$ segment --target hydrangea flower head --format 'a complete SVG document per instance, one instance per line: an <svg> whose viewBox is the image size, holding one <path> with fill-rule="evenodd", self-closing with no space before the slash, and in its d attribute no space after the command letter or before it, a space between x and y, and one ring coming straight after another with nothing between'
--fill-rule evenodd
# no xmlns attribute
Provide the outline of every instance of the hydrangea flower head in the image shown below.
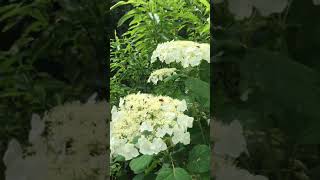
<svg viewBox="0 0 320 180"><path fill-rule="evenodd" d="M108 160L107 152L105 148L108 142L103 138L107 133L107 128L105 120L107 113L105 110L108 104L104 101L100 102L93 102L91 100L84 104L78 101L74 102L69 102L55 107L50 110L45 112L42 118L38 114L33 114L31 118L31 128L29 134L29 140L30 146L23 146L15 139L11 140L9 144L3 160L6 167L5 176L7 180L54 180L91 179L104 179L106 175L105 170L105 164ZM127 145L122 151L130 150L131 146ZM123 144L120 140L116 146ZM137 155L132 153L131 156Z"/></svg>
<svg viewBox="0 0 320 180"><path fill-rule="evenodd" d="M153 71L148 79L147 83L148 82L149 83L151 82L156 85L159 80L162 81L164 78L169 77L172 75L176 74L176 68L164 68L160 69Z"/></svg>
<svg viewBox="0 0 320 180"><path fill-rule="evenodd" d="M173 62L181 63L181 65L185 68L190 66L193 67L198 66L201 62L203 60L208 61L206 62L210 63L210 44L206 43L199 43L191 41L169 41L171 42L166 42L158 45L156 49L153 53L151 59L152 64L154 62L158 59L162 62L169 64Z"/></svg>
<svg viewBox="0 0 320 180"><path fill-rule="evenodd" d="M190 134L187 130L192 127L193 121L193 117L190 117L183 113L187 110L187 105L185 100L180 100L165 96L157 96L149 94L138 93L136 94L131 94L123 98L118 108L113 106L112 117L116 117L111 122L111 144L110 142L111 150L111 155L113 156L122 155L127 161L139 155L140 153L149 155L156 154L167 149L167 143L164 138L171 139L172 144L182 143L185 144L190 144Z"/></svg>

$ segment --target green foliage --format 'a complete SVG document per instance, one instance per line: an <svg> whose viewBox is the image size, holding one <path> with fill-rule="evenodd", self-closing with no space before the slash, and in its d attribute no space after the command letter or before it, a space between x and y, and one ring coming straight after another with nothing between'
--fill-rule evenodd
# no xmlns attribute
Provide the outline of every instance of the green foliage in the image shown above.
<svg viewBox="0 0 320 180"><path fill-rule="evenodd" d="M110 56L111 86L110 90L111 102L113 104L117 101L116 97L120 97L126 95L131 92L134 91L144 90L146 86L146 82L148 77L147 74L152 73L148 69L149 64L148 60L148 56L144 53L140 52L136 50L134 45L128 42L131 42L126 38L120 39L115 33L115 39L111 41L111 46L110 44L112 50Z"/></svg>
<svg viewBox="0 0 320 180"><path fill-rule="evenodd" d="M177 167L175 168L170 168L164 167L166 168L162 168L158 173L156 180L191 180L191 176L189 175L187 171L182 168Z"/></svg>
<svg viewBox="0 0 320 180"><path fill-rule="evenodd" d="M267 116L276 118L277 128L281 128L296 141L302 141L305 131L313 131L311 127L319 127L316 120L319 116L316 108L319 95L319 86L318 88L319 77L317 69L309 65L308 61L304 57L296 58L294 51L298 49L290 44L296 37L291 35L295 31L298 15L294 13L297 11L298 2L294 1L289 11L288 22L284 22L271 17L262 17L258 16L252 17L251 24L246 21L235 22L233 26L229 28L222 26L219 30L215 29L216 36L215 43L216 61L217 67L213 70L218 74L223 65L229 73L230 77L214 77L228 81L229 85L223 84L217 82L217 91L225 95L219 97L225 100L216 101L216 103L228 102L233 105L229 110L223 109L229 105L216 104L218 114L229 111L238 112L243 111L238 115L247 120L249 114L255 121L257 126L266 127L274 127L275 120L271 120ZM228 17L219 10L226 8L222 4L217 11L218 16ZM318 137L314 136L313 141L305 139L309 143L317 143ZM297 118L305 117L303 121L292 117L290 114L296 114ZM240 99L246 95L245 101ZM258 117L252 115L258 113ZM307 2L302 6L307 6ZM222 91L221 86L225 86Z"/></svg>
<svg viewBox="0 0 320 180"><path fill-rule="evenodd" d="M143 155L139 157L132 160L131 160L129 165L132 171L136 174L143 172L152 161L153 157L154 156L148 155Z"/></svg>
<svg viewBox="0 0 320 180"><path fill-rule="evenodd" d="M147 175L143 174L139 174L135 176L134 176L133 180L153 180L157 177L156 176L155 174L149 174Z"/></svg>
<svg viewBox="0 0 320 180"><path fill-rule="evenodd" d="M320 124L318 122L320 115L317 110L319 91L316 84L319 82L318 73L312 69L301 64L295 62L291 59L283 55L262 50L256 49L252 49L247 52L245 57L240 66L240 72L243 76L243 88L247 89L251 88L251 93L249 97L253 96L254 100L249 100L248 104L253 107L259 107L263 106L266 113L273 113L278 115L278 117L282 117L289 111L301 113L309 117L303 121L293 118L287 119L283 119L278 123L281 129L285 130L291 137L301 142L314 143L318 143L318 135L312 138L308 133L317 131L312 128L318 128ZM289 86L291 90L284 95L283 93ZM262 101L257 98L268 97L262 104ZM287 67L285 73L283 71L283 67ZM312 139L305 139L305 135ZM280 108L284 112L279 112ZM290 123L290 128L286 125ZM256 60L258 56L260 60ZM304 126L304 130L300 128ZM272 71L272 74L267 73ZM302 94L299 96L296 94Z"/></svg>
<svg viewBox="0 0 320 180"><path fill-rule="evenodd" d="M127 1L120 1L110 9L113 9L119 6L130 4L135 8L128 12L119 20L118 25L120 26L128 20L130 20L128 32L124 33L124 36L128 36L132 43L136 43L136 47L138 51L147 50L150 52L155 48L158 43L168 41L175 39L195 38L200 41L208 40L209 36L208 29L206 32L207 24L207 17L210 8L207 1L196 1L174 0L169 1L169 0L162 1L158 0L154 1L132 0Z"/></svg>
<svg viewBox="0 0 320 180"><path fill-rule="evenodd" d="M210 104L210 86L208 82L205 82L199 79L194 78L190 77L185 82L186 87L190 92L195 99L196 100L200 102L202 102L204 107L209 108Z"/></svg>
<svg viewBox="0 0 320 180"><path fill-rule="evenodd" d="M210 168L210 160L211 152L210 148L206 145L196 145L189 153L189 155L187 167L190 172L197 173L202 173L209 172Z"/></svg>
<svg viewBox="0 0 320 180"><path fill-rule="evenodd" d="M128 25L128 29L118 37L116 33L114 39L111 43L111 71L112 75L111 82L111 98L123 96L132 92L143 91L149 91L151 87L146 82L146 81L152 70L163 66L158 64L154 65L149 63L152 52L159 43L173 40L186 39L203 42L209 41L210 34L207 19L209 13L209 9L205 1L168 0L164 1L160 0L154 1L131 0L129 1L120 1L111 7L111 11L122 7L129 4L132 8L118 20L118 26ZM111 99L112 104L116 103L117 99ZM159 17L159 21L155 18ZM193 8L197 9L195 12Z"/></svg>
<svg viewBox="0 0 320 180"><path fill-rule="evenodd" d="M56 105L72 100L84 100L92 94L98 91L100 97L106 95L103 95L107 86L104 70L105 64L105 33L107 29L105 25L107 12L105 3L99 0L85 1L36 0L34 1L16 1L0 7L1 35L10 35L5 38L14 43L11 44L4 39L2 43L5 47L0 51L0 87L1 91L0 98L0 131L1 141L7 142L8 139L12 137L19 138L21 142L25 142L30 124L31 113L42 113L46 110Z"/></svg>
<svg viewBox="0 0 320 180"><path fill-rule="evenodd" d="M250 170L254 169L258 172L268 172L269 179L285 179L294 177L296 172L292 169L285 173L280 173L283 169L288 170L292 165L289 159L301 159L313 156L310 152L305 154L303 150L319 145L319 134L316 129L319 129L319 95L319 61L314 60L319 58L317 51L319 47L319 24L315 23L315 17L320 15L319 6L312 5L312 1L303 1L293 0L288 8L282 13L263 17L258 14L253 14L250 18L237 22L228 11L227 3L222 3L214 6L215 17L213 32L215 36L213 40L214 63L213 70L214 88L213 115L220 121L229 122L235 119L239 119L245 127L247 132L253 132L266 133L272 140L266 138L259 143L255 142L262 137L248 137L250 158L239 163ZM315 162L306 160L303 164L313 166ZM274 141L279 141L279 146L274 145Z"/></svg>

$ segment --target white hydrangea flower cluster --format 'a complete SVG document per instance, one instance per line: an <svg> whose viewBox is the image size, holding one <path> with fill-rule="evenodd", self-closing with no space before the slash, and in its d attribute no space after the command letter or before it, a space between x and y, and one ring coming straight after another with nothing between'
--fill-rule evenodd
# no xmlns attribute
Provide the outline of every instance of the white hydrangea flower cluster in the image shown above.
<svg viewBox="0 0 320 180"><path fill-rule="evenodd" d="M240 180L268 180L268 178L264 176L260 175L256 175L252 174L248 171L244 169L237 168L234 164L228 163L224 163L226 164L221 165L217 171L216 175L216 179L219 180L231 180L235 179Z"/></svg>
<svg viewBox="0 0 320 180"><path fill-rule="evenodd" d="M166 139L171 140L172 144L182 143L186 145L190 143L190 133L186 130L192 127L194 118L186 115L184 113L187 109L187 104L185 100L182 101L165 96L155 96L150 94L139 93L135 94L132 94L120 99L119 107L113 107L111 112L112 114L112 120L110 124L111 136L111 140L110 144L111 148L111 156L122 155L127 161L141 154L139 153L149 155L156 154L167 149L167 144Z"/></svg>
<svg viewBox="0 0 320 180"><path fill-rule="evenodd" d="M210 63L210 44L206 43L198 43L191 41L169 41L171 42L166 42L158 45L156 49L153 53L151 59L152 64L154 62L158 59L162 62L169 64L173 62L181 63L181 65L185 68L190 66L193 67L198 66L201 62L203 60L208 61L206 62Z"/></svg>
<svg viewBox="0 0 320 180"><path fill-rule="evenodd" d="M176 74L176 68L161 68L163 69L159 69L152 72L147 81L149 83L151 82L156 85L159 80L162 81L164 78L169 77Z"/></svg>
<svg viewBox="0 0 320 180"><path fill-rule="evenodd" d="M313 0L313 4L316 5L320 5L320 0Z"/></svg>
<svg viewBox="0 0 320 180"><path fill-rule="evenodd" d="M29 135L29 141L31 146L26 148L22 147L18 141L14 139L9 143L8 148L3 158L4 163L6 166L6 180L16 180L20 179L29 180L66 180L83 179L104 180L106 176L106 172L108 157L106 148L107 144L106 136L107 132L106 120L107 114L106 110L107 106L107 102L92 102L90 101L84 105L79 102L74 102L55 107L46 113L43 118L36 114L33 115L31 121L31 129Z"/></svg>
<svg viewBox="0 0 320 180"><path fill-rule="evenodd" d="M246 152L248 155L247 145L246 140L243 133L243 129L240 122L238 120L234 120L236 121L233 121L228 125L223 124L219 121L215 121L213 127L213 138L215 142L214 150L213 151L218 154L223 155L227 155L234 158L239 157L241 153Z"/></svg>
<svg viewBox="0 0 320 180"><path fill-rule="evenodd" d="M247 148L247 143L243 133L243 128L241 124L238 120L234 120L228 125L224 124L220 121L212 121L213 127L210 132L213 136L214 141L214 145L212 153L214 160L212 164L213 168L212 172L214 177L218 180L227 180L231 179L246 180L268 180L268 178L264 176L260 175L255 175L244 169L237 168L235 165L235 160L239 157L242 152L249 154Z"/></svg>
<svg viewBox="0 0 320 180"><path fill-rule="evenodd" d="M253 8L256 8L262 16L268 16L274 13L279 13L283 12L288 5L289 1L287 0L240 0L242 1L236 0L228 0L228 7L230 12L235 15L235 19L240 20L242 20L251 16L253 12ZM225 1L226 0L215 0L215 3L221 3ZM314 3L319 0L313 0Z"/></svg>

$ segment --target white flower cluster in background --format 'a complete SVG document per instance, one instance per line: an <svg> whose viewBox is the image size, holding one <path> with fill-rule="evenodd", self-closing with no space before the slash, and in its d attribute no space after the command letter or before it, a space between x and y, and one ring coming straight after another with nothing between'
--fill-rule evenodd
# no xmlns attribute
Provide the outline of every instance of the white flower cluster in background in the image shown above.
<svg viewBox="0 0 320 180"><path fill-rule="evenodd" d="M88 103L82 104L78 101L55 107L51 110L45 113L43 118L36 114L32 116L31 124L32 128L29 134L30 147L24 148L20 145L18 141L14 139L10 141L8 148L3 158L4 163L6 166L6 180L69 180L83 179L104 180L106 176L106 171L108 158L107 151L107 129L106 125L107 109L107 102L102 102L94 103L89 101Z"/></svg>
<svg viewBox="0 0 320 180"><path fill-rule="evenodd" d="M153 71L147 81L149 83L151 82L156 85L158 81L162 81L164 78L169 77L176 74L176 68L163 68L161 69L160 69Z"/></svg>
<svg viewBox="0 0 320 180"><path fill-rule="evenodd" d="M228 125L223 124L219 121L215 121L213 125L213 136L215 144L214 152L220 155L226 155L230 156L234 158L238 157L243 152L248 152L246 140L244 136L242 127L239 121L235 120Z"/></svg>
<svg viewBox="0 0 320 180"><path fill-rule="evenodd" d="M240 20L250 17L253 11L253 8L256 8L262 16L268 16L274 13L281 13L288 5L288 0L228 0L228 7L230 12L235 15L235 19ZM214 3L221 3L224 1L222 0L215 0Z"/></svg>
<svg viewBox="0 0 320 180"><path fill-rule="evenodd" d="M111 140L110 144L111 150L111 156L122 155L127 161L141 154L149 155L156 154L167 149L167 143L173 144L182 143L186 145L190 143L190 134L187 130L192 127L194 118L186 115L184 113L187 109L187 104L185 100L182 101L165 96L156 96L149 94L138 93L128 95L125 97L120 99L119 107L113 107L111 112L112 114L112 120L110 124L111 136ZM165 142L167 138L169 142Z"/></svg>
<svg viewBox="0 0 320 180"><path fill-rule="evenodd" d="M174 62L179 63L185 68L191 66L191 67L198 66L201 62L203 60L208 61L206 62L210 63L210 44L206 43L199 43L191 41L169 41L171 42L166 42L158 45L156 49L153 53L151 59L152 64L154 62L158 59L162 62L169 64Z"/></svg>
<svg viewBox="0 0 320 180"><path fill-rule="evenodd" d="M214 144L212 155L214 160L212 164L213 168L213 176L215 176L216 180L231 180L235 179L242 180L268 180L268 178L264 176L251 174L249 171L236 167L235 162L236 158L238 158L242 152L246 152L248 155L247 143L243 133L243 129L240 122L237 120L233 120L229 125L225 124L219 121L212 121L213 127L211 132L213 136Z"/></svg>
<svg viewBox="0 0 320 180"><path fill-rule="evenodd" d="M244 169L241 169L235 166L234 164L230 163L226 163L219 167L219 171L218 169L216 175L216 180L236 180L234 179L241 180L268 180L268 178L264 176L260 175L256 175L252 174L248 171Z"/></svg>
<svg viewBox="0 0 320 180"><path fill-rule="evenodd" d="M313 0L313 4L316 5L320 5L320 0Z"/></svg>

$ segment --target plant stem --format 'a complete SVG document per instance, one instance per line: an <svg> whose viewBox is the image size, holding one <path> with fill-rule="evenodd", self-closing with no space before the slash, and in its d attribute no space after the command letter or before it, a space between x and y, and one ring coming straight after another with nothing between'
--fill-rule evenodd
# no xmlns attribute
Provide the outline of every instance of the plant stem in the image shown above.
<svg viewBox="0 0 320 180"><path fill-rule="evenodd" d="M201 133L203 140L205 143L206 145L207 143L207 141L206 141L204 133L203 128L201 124L200 119L195 120L197 121L198 125L200 128ZM193 115L194 117L196 114L194 109L196 108L194 102L193 104L193 113L192 111Z"/></svg>
<svg viewBox="0 0 320 180"><path fill-rule="evenodd" d="M175 177L175 168L174 164L173 159L170 152L169 151L169 155L172 165L174 177Z"/></svg>

